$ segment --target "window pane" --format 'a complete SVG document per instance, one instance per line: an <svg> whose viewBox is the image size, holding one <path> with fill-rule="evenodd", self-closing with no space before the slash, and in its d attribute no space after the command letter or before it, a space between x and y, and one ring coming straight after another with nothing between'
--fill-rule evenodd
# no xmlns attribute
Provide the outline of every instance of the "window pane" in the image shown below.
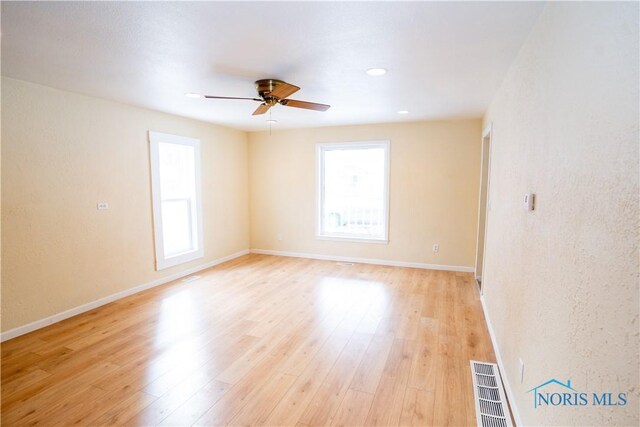
<svg viewBox="0 0 640 427"><path fill-rule="evenodd" d="M162 200L188 197L189 198L193 197L195 190L195 182L194 147L180 144L160 143L159 148L160 177L161 185L161 194Z"/></svg>
<svg viewBox="0 0 640 427"><path fill-rule="evenodd" d="M324 182L324 202L321 213L322 234L329 234L381 239L385 237L385 172L386 162L385 155L386 151L384 147L368 147L366 148L331 149L323 150Z"/></svg>
<svg viewBox="0 0 640 427"><path fill-rule="evenodd" d="M162 224L164 256L167 258L197 249L195 242L195 227L197 219L192 208L195 204L195 147L188 145L160 142L159 148L160 187L162 212Z"/></svg>
<svg viewBox="0 0 640 427"><path fill-rule="evenodd" d="M172 200L162 200L162 220L164 251L165 257L169 257L192 250L194 249L192 237L190 201L187 199L176 199Z"/></svg>

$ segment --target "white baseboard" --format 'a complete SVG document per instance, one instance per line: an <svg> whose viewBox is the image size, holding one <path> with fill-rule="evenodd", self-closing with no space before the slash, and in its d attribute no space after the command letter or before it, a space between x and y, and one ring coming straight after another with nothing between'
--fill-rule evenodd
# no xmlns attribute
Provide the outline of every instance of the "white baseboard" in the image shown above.
<svg viewBox="0 0 640 427"><path fill-rule="evenodd" d="M175 280L180 278L231 260L250 253L248 249L241 251L174 274L151 281L99 299L48 317L7 331L0 334L0 342L2 342L50 325L101 306L134 294Z"/></svg>
<svg viewBox="0 0 640 427"><path fill-rule="evenodd" d="M496 356L498 366L501 373L501 377L508 396L510 408L514 418L516 426L520 426L524 425L522 422L518 411L514 394L509 382L506 370L505 371L503 360L501 356L496 337L485 303L485 298L481 294L480 298L486 322L493 346Z"/></svg>
<svg viewBox="0 0 640 427"><path fill-rule="evenodd" d="M305 253L283 251L259 249L251 249L251 253L271 255L291 257L347 262L393 266L450 271L461 272L474 272L474 267L431 264L377 259L371 259L351 257Z"/></svg>

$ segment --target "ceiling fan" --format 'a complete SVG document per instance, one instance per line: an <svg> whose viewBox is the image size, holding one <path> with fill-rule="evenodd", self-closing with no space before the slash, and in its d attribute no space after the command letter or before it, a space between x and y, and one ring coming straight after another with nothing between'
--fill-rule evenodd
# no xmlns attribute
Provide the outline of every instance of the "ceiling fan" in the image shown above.
<svg viewBox="0 0 640 427"><path fill-rule="evenodd" d="M232 97L204 95L205 98L214 99L251 100L261 102L257 109L253 112L253 115L258 115L266 113L271 107L277 104L285 106L305 109L319 111L325 111L331 107L329 105L290 99L286 99L301 88L277 79L262 79L256 81L255 84L259 98Z"/></svg>

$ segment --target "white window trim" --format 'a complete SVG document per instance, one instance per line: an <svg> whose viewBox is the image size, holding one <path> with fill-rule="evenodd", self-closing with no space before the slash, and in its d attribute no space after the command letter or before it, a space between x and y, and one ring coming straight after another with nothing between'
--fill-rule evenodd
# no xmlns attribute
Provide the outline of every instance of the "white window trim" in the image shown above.
<svg viewBox="0 0 640 427"><path fill-rule="evenodd" d="M148 131L149 137L151 165L151 180L153 215L153 221L155 252L156 260L156 270L160 270L164 269L200 258L204 257L203 238L202 209L201 184L201 176L200 165L201 161L200 146L200 140L193 138L157 132L153 131ZM191 251L166 258L164 252L161 202L161 198L159 168L159 142L185 145L194 147L195 157L196 212L197 224L196 242L197 246L196 250Z"/></svg>
<svg viewBox="0 0 640 427"><path fill-rule="evenodd" d="M390 163L390 140L374 140L370 141L316 143L316 204L315 211L316 215L315 236L317 240L324 240L348 242L367 243L388 244L389 240L389 185ZM322 234L322 219L321 210L324 203L324 190L322 185L324 181L323 152L331 150L375 148L384 148L386 160L384 178L384 193L383 197L384 201L384 236L381 238L359 237L352 234L334 233L328 233Z"/></svg>

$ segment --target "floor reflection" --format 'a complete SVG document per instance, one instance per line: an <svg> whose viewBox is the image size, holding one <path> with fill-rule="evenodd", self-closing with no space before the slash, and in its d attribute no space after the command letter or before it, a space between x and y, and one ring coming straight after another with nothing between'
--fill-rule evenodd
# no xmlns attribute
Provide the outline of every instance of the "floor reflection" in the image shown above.
<svg viewBox="0 0 640 427"><path fill-rule="evenodd" d="M178 293L168 296L162 300L159 312L159 319L154 334L154 342L157 349L166 349L161 355L148 364L147 378L157 378L170 369L174 370L178 368L182 371L203 365L206 361L202 349L204 342L203 335L193 333L202 329L197 314L201 310L194 294L189 288Z"/></svg>
<svg viewBox="0 0 640 427"><path fill-rule="evenodd" d="M382 282L354 279L347 279L339 277L326 276L320 280L316 289L318 297L316 306L321 315L327 315L331 313L348 311L358 313L365 311L375 314L380 315L388 303L389 298L388 291Z"/></svg>

